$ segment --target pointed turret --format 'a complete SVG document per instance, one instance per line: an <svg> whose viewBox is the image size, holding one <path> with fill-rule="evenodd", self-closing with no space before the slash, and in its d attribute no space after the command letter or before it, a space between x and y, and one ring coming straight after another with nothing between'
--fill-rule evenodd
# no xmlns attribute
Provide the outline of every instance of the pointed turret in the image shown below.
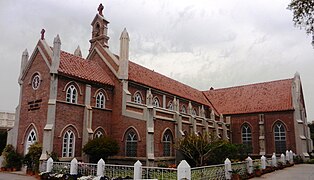
<svg viewBox="0 0 314 180"><path fill-rule="evenodd" d="M82 57L82 53L79 45L74 52L74 55L80 57Z"/></svg>
<svg viewBox="0 0 314 180"><path fill-rule="evenodd" d="M21 62L20 74L19 79L19 83L22 83L20 82L26 67L28 61L29 55L27 50L26 48L22 55Z"/></svg>
<svg viewBox="0 0 314 180"><path fill-rule="evenodd" d="M109 37L107 35L109 21L107 21L104 17L102 12L103 8L102 4L100 4L98 8L98 12L93 20L91 24L92 26L92 38L90 41L91 45L90 50L91 52L92 47L98 42L103 46L107 48L109 47L108 44Z"/></svg>
<svg viewBox="0 0 314 180"><path fill-rule="evenodd" d="M128 33L125 27L122 33L121 32L120 41L120 51L119 64L119 68L118 72L120 80L121 79L128 79L128 69L129 51L129 41L130 41Z"/></svg>
<svg viewBox="0 0 314 180"><path fill-rule="evenodd" d="M52 63L51 67L50 72L51 73L57 74L60 62L61 45L61 41L59 35L58 35L54 38L53 47L53 52Z"/></svg>

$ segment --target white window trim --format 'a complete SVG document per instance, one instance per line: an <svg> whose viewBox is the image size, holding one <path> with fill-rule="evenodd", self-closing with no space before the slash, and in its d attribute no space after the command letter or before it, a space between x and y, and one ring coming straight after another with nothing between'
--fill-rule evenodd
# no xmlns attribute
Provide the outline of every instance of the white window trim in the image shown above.
<svg viewBox="0 0 314 180"><path fill-rule="evenodd" d="M24 154L27 154L29 150L29 147L36 142L37 142L37 135L34 129L32 129L29 133L26 139L25 143L25 147ZM31 141L28 140L30 136L31 140ZM32 134L32 133L34 133L33 137Z"/></svg>
<svg viewBox="0 0 314 180"><path fill-rule="evenodd" d="M66 91L66 101L69 103L77 104L78 92L75 86L73 84L69 86ZM69 97L68 99L68 95L70 95ZM75 96L74 98L72 97Z"/></svg>
<svg viewBox="0 0 314 180"><path fill-rule="evenodd" d="M62 157L70 157L74 157L75 153L75 135L73 131L71 130L67 130L64 135L63 137L62 146ZM70 135L73 134L73 138L72 147L70 147ZM69 155L70 151L70 148L72 148L72 154L71 156ZM68 136L68 138L67 138L65 143L65 139L67 134ZM65 155L64 153L65 151Z"/></svg>
<svg viewBox="0 0 314 180"><path fill-rule="evenodd" d="M97 108L101 108L104 109L105 107L105 100L106 102L105 96L103 92L99 92L96 97L96 106Z"/></svg>

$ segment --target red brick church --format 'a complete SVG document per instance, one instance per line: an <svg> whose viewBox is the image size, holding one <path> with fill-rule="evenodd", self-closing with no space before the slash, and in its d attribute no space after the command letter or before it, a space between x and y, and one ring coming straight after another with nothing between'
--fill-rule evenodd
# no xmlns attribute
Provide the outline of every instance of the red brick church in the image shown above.
<svg viewBox="0 0 314 180"><path fill-rule="evenodd" d="M109 21L102 14L102 5L92 22L92 28L89 55L84 59L79 48L73 53L62 51L60 37L56 36L51 47L44 39L44 31L30 57L27 51L23 52L19 79L20 89L20 97L16 115L16 126L11 133L16 137L16 141L12 142L20 153L27 153L29 146L37 141L43 144L42 161L48 158L47 152L56 152L61 161L68 161L74 157L85 160L82 149L89 139L95 138L105 135L110 136L117 140L120 146L120 153L111 159L117 162L132 162L140 160L149 165L162 160L175 162L176 154L174 147L174 139L182 137L189 133L198 133L213 132L220 138L236 143L244 143L253 147L252 154L256 155L278 153L290 149L304 157L308 156L307 152L312 151L311 142L307 125L306 114L300 78L297 73L294 78L289 79L222 89L213 89L206 91L201 91L167 77L137 64L129 60L129 35L125 28L121 34L119 55L112 53L108 45L109 38L107 33Z"/></svg>

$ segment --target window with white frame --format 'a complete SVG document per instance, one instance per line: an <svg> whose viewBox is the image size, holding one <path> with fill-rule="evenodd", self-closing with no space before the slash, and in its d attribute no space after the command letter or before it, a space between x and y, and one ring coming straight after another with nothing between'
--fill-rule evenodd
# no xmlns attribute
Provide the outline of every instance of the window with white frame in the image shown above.
<svg viewBox="0 0 314 180"><path fill-rule="evenodd" d="M248 124L244 124L242 127L242 144L246 145L248 148L250 154L252 151L252 133L251 128Z"/></svg>
<svg viewBox="0 0 314 180"><path fill-rule="evenodd" d="M185 105L182 105L181 109L181 113L182 113L186 114L187 112Z"/></svg>
<svg viewBox="0 0 314 180"><path fill-rule="evenodd" d="M39 88L41 81L40 75L37 73L33 76L32 81L31 85L32 83L32 87L35 91L36 90Z"/></svg>
<svg viewBox="0 0 314 180"><path fill-rule="evenodd" d="M104 136L104 134L102 130L97 130L95 134L94 133L94 138L99 138Z"/></svg>
<svg viewBox="0 0 314 180"><path fill-rule="evenodd" d="M163 156L171 156L171 149L172 139L172 135L170 130L166 130L166 131L163 136Z"/></svg>
<svg viewBox="0 0 314 180"><path fill-rule="evenodd" d="M37 141L37 137L36 133L34 129L32 129L29 133L26 139L25 148L24 154L27 154L29 150L29 147Z"/></svg>
<svg viewBox="0 0 314 180"><path fill-rule="evenodd" d="M62 153L62 157L74 157L75 143L75 136L72 130L68 130L64 133L63 140Z"/></svg>
<svg viewBox="0 0 314 180"><path fill-rule="evenodd" d="M136 92L134 96L134 102L138 104L142 104L142 98L139 92Z"/></svg>
<svg viewBox="0 0 314 180"><path fill-rule="evenodd" d="M105 97L103 92L99 92L96 97L96 107L99 108L104 108L105 106Z"/></svg>
<svg viewBox="0 0 314 180"><path fill-rule="evenodd" d="M160 105L159 101L157 97L154 97L153 102L153 106L156 107L160 107Z"/></svg>
<svg viewBox="0 0 314 180"><path fill-rule="evenodd" d="M169 101L168 105L168 109L171 110L173 110L173 106L172 101Z"/></svg>
<svg viewBox="0 0 314 180"><path fill-rule="evenodd" d="M77 90L74 85L70 85L67 89L66 94L66 101L70 103L75 103L76 105L77 101Z"/></svg>
<svg viewBox="0 0 314 180"><path fill-rule="evenodd" d="M277 122L274 127L274 132L275 148L275 152L279 154L280 153L284 153L286 150L286 135L285 128L283 124L284 123L278 122Z"/></svg>
<svg viewBox="0 0 314 180"><path fill-rule="evenodd" d="M136 133L133 129L130 129L126 134L126 156L129 157L136 157L137 155L137 143L138 139Z"/></svg>

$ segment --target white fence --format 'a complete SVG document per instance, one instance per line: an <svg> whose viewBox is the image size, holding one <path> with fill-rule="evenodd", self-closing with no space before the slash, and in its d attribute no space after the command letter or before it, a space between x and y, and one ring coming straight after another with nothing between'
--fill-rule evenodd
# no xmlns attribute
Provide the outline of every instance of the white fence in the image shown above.
<svg viewBox="0 0 314 180"><path fill-rule="evenodd" d="M111 179L120 178L135 179L133 180L146 179L171 180L180 180L184 179L188 180L195 179L202 180L215 179L220 180L227 179L231 179L232 170L241 175L251 174L253 172L253 168L264 169L268 166L277 166L277 162L280 162L284 164L287 162L293 163L293 153L288 151L286 155L282 154L278 159L274 153L271 159L266 159L263 155L261 158L253 161L249 156L244 162L233 163L227 158L224 164L191 168L185 160L181 161L177 168L170 168L148 167L142 166L139 160L132 166L106 164L102 159L97 164L76 162L78 161L74 158L71 162L55 162L50 158L45 162L43 163L41 172L45 172L57 174L67 174L85 176L105 176Z"/></svg>

